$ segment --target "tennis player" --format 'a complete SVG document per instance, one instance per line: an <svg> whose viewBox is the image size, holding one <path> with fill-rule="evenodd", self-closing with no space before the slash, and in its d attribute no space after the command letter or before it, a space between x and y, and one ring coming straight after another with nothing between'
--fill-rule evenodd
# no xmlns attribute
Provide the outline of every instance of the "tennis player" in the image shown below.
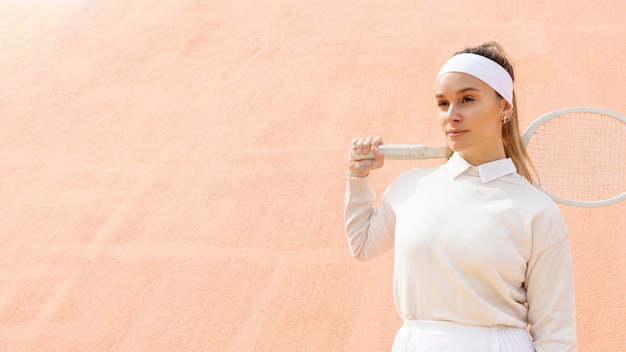
<svg viewBox="0 0 626 352"><path fill-rule="evenodd" d="M383 166L384 154L376 148L384 142L380 137L353 139L351 149L360 154L374 153L374 160L349 161L345 207L345 228L352 255L360 260L368 260L394 248L393 291L397 312L404 321L395 338L392 351L553 352L576 351L575 310L572 265L567 229L559 209L549 197L531 184L530 163L520 136L514 89L514 72L500 45L493 41L455 53L441 68L436 81L435 96L439 123L450 149L450 157L446 163L438 167L412 169L400 175L387 189L376 208L376 195L370 184L370 172Z"/></svg>

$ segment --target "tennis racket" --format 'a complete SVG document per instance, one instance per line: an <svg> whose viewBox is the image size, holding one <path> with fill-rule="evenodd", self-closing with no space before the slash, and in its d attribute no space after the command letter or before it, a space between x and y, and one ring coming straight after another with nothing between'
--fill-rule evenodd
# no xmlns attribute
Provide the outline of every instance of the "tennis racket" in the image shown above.
<svg viewBox="0 0 626 352"><path fill-rule="evenodd" d="M522 139L537 172L532 178L542 181L537 186L559 203L582 207L596 207L610 205L626 199L626 117L610 110L591 107L577 107L557 110L543 115L529 125L522 135ZM420 145L382 145L378 148L390 159L418 160L432 158L446 158L446 148ZM353 160L373 159L371 151L368 155L352 154Z"/></svg>

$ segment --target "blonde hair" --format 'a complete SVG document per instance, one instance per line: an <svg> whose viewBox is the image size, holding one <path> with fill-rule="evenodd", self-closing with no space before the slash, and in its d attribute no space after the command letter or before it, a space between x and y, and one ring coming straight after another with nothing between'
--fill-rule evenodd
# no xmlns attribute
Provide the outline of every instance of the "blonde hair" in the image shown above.
<svg viewBox="0 0 626 352"><path fill-rule="evenodd" d="M513 92L512 115L508 122L502 125L502 134L503 144L506 157L511 158L517 169L517 172L532 183L532 175L531 170L536 174L535 169L527 153L524 145L522 141L519 125L519 117L515 92ZM514 70L501 45L494 41L489 41L474 47L470 47L454 54L468 53L480 55L492 60L504 68L515 81ZM448 157L452 156L452 150L448 149ZM496 92L501 99L503 98Z"/></svg>

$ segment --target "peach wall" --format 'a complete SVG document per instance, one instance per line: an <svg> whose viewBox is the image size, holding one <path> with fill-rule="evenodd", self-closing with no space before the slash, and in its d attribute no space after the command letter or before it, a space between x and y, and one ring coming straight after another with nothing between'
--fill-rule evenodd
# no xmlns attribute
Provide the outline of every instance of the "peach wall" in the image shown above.
<svg viewBox="0 0 626 352"><path fill-rule="evenodd" d="M391 253L364 265L350 258L341 225L347 146L353 136L379 134L388 142L442 144L433 116L433 83L438 66L454 51L492 37L504 45L515 62L523 128L543 112L576 105L598 106L626 113L622 89L625 81L626 31L623 1L425 1L203 1L3 0L0 7L0 208L0 351L387 351L400 322L394 311L391 294ZM581 351L618 351L625 347L626 268L625 203L599 209L561 207L571 230ZM374 186L380 191L402 170L431 162L390 162L373 177Z"/></svg>

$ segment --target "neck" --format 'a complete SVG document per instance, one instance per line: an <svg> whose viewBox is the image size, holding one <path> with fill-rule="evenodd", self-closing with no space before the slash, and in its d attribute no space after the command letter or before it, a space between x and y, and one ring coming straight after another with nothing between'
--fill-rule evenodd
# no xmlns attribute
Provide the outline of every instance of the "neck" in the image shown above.
<svg viewBox="0 0 626 352"><path fill-rule="evenodd" d="M484 153L473 153L469 151L465 152L459 152L459 155L471 165L476 166L493 161L506 158L506 155L503 149L493 153L486 154Z"/></svg>

